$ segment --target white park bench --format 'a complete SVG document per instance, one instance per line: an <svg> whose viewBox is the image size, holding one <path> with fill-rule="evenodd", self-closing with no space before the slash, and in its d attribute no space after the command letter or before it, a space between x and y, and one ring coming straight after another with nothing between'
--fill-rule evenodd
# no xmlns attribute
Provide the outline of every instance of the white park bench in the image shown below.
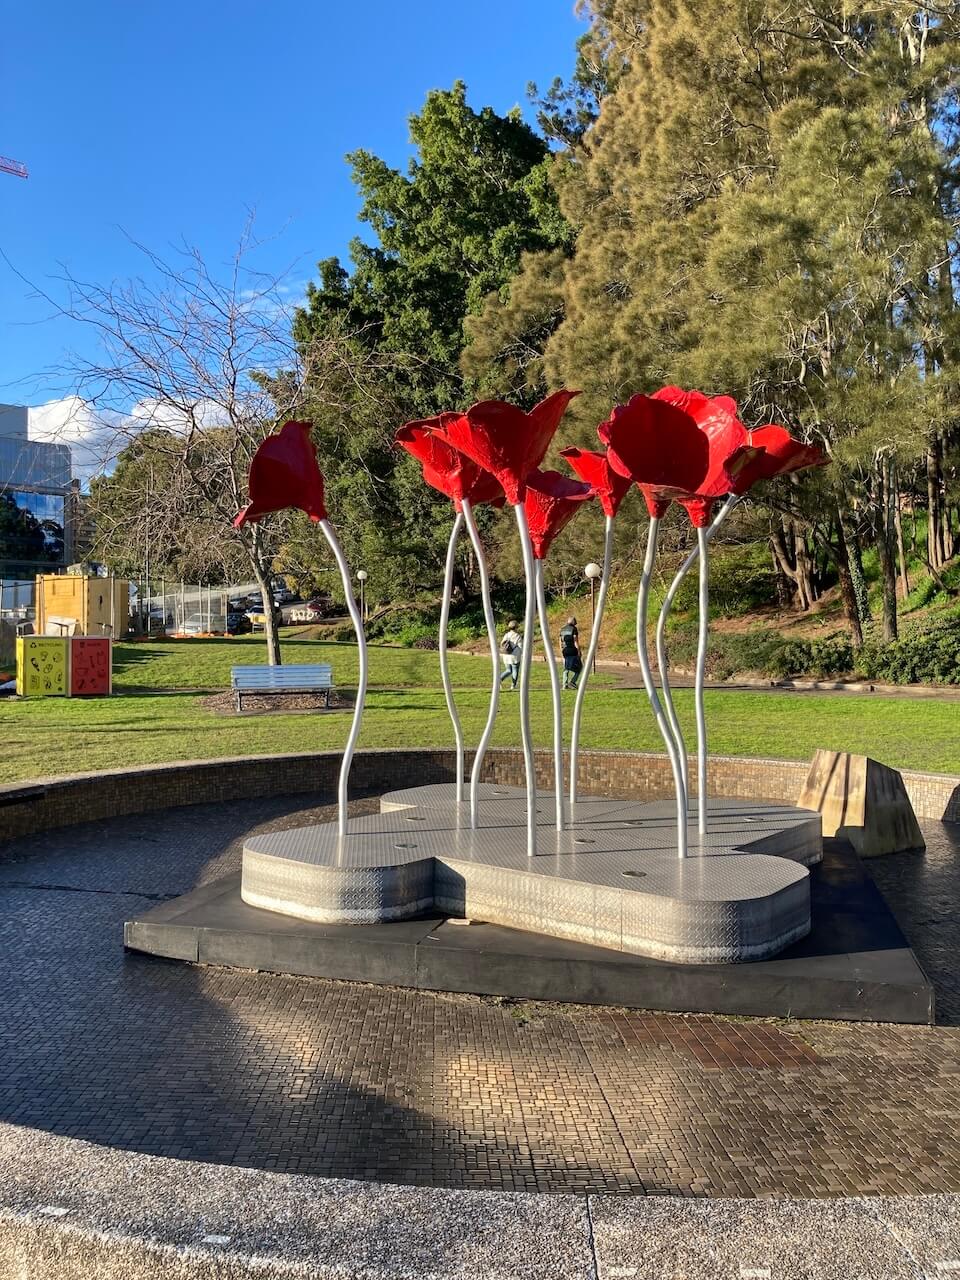
<svg viewBox="0 0 960 1280"><path fill-rule="evenodd" d="M326 707L329 708L329 698L332 685L332 670L329 664L298 664L284 666L252 665L236 666L231 669L231 686L236 695L237 710L242 711L242 699L244 694L324 692Z"/></svg>

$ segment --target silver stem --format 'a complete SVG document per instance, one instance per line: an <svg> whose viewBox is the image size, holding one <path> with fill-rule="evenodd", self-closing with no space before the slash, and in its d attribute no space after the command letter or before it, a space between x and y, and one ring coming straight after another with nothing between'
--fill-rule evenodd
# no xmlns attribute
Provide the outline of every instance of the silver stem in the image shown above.
<svg viewBox="0 0 960 1280"><path fill-rule="evenodd" d="M698 526L699 576L699 621L695 687L695 704L698 746L697 768L698 790L698 830L701 840L707 833L707 737L704 704L704 686L707 651L709 616L709 600L708 577L709 570L708 551L709 542L706 529Z"/></svg>
<svg viewBox="0 0 960 1280"><path fill-rule="evenodd" d="M553 712L554 776L556 830L561 833L565 828L563 772L563 748L561 690L555 655L553 651L549 631L543 574L543 561L538 559L535 563L535 584L541 635L545 658L550 676Z"/></svg>
<svg viewBox="0 0 960 1280"><path fill-rule="evenodd" d="M334 530L327 519L319 521L319 526L327 540L339 569L347 606L357 639L359 659L359 677L354 714L350 732L342 757L338 788L338 833L342 839L347 833L348 778L356 744L359 737L364 709L368 674L367 649L363 626L353 594L350 570Z"/></svg>
<svg viewBox="0 0 960 1280"><path fill-rule="evenodd" d="M575 805L577 798L578 762L580 727L584 695L589 674L592 670L598 646L605 603L611 572L613 545L613 516L606 515L605 520L603 571L589 647L581 672L576 694L572 722L570 756L570 804Z"/></svg>
<svg viewBox="0 0 960 1280"><path fill-rule="evenodd" d="M660 671L663 700L680 755L684 779L684 792L689 795L686 748L676 715L669 683L669 676L664 637L667 619L678 590L687 574L700 556L699 544L690 553L681 566L672 583L663 602L657 624L657 654ZM731 493L705 532L706 542L711 541L717 530L740 499Z"/></svg>
<svg viewBox="0 0 960 1280"><path fill-rule="evenodd" d="M458 511L455 519L448 544L439 628L439 658L440 672L447 709L452 723L455 740L456 768L456 797L459 804L464 798L464 742L462 728L457 711L449 672L448 651L448 629L457 542L464 524L464 515Z"/></svg>
<svg viewBox="0 0 960 1280"><path fill-rule="evenodd" d="M524 506L518 503L514 508L520 539L523 559L526 593L525 597L524 630L521 653L520 688L520 717L527 797L527 853L531 858L537 853L536 799L536 780L530 721L529 696L535 617L535 573L533 551Z"/></svg>
<svg viewBox="0 0 960 1280"><path fill-rule="evenodd" d="M489 575L484 551L469 501L464 498L462 505L464 520L477 560L480 577L484 616L490 645L492 668L492 682L490 704L487 721L475 753L470 781L470 805L471 827L476 828L478 824L478 791L484 757L494 729L498 708L501 675L496 626L492 603Z"/></svg>
<svg viewBox="0 0 960 1280"><path fill-rule="evenodd" d="M643 682L659 729L665 744L673 775L677 809L677 835L678 857L682 859L687 856L687 839L686 790L677 745L667 720L653 680L649 659L647 633L647 622L650 587L656 556L660 521L658 517L650 517L646 550L637 602L636 627L636 644Z"/></svg>

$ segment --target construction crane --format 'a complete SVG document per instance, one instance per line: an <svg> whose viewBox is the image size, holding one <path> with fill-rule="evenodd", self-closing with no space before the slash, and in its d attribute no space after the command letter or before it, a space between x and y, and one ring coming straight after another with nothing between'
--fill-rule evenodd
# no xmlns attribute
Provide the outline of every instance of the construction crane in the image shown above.
<svg viewBox="0 0 960 1280"><path fill-rule="evenodd" d="M1 156L0 157L0 172L4 172L25 179L29 176L25 165L17 161Z"/></svg>

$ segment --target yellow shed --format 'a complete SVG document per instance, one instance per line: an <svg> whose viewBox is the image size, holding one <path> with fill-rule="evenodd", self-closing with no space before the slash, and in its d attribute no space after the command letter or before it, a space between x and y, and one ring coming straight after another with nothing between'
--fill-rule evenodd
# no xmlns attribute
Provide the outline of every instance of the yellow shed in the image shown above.
<svg viewBox="0 0 960 1280"><path fill-rule="evenodd" d="M40 635L71 635L123 637L128 625L129 605L129 581L113 578L73 576L69 575L38 575L36 581L36 605L35 632Z"/></svg>

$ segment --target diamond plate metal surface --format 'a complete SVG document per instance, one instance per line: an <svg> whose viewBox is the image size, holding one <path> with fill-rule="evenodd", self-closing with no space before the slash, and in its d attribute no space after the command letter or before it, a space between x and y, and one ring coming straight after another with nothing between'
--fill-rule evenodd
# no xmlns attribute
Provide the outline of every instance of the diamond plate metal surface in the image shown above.
<svg viewBox="0 0 960 1280"><path fill-rule="evenodd" d="M408 804L418 789L391 794L388 811L350 821L348 836L341 838L334 823L252 836L244 846L242 896L251 905L325 923L372 923L406 918L435 906L449 913L663 959L692 963L724 963L770 956L810 930L809 881L806 866L821 857L820 815L788 806L748 804L737 800L711 800L711 834L699 845L694 817L690 833L692 857L677 859L672 803L593 800L577 804L570 829L559 834L550 824L540 827L537 857L529 858L525 850L525 801L515 788L490 788L483 799L481 825L471 831L468 813L452 799L451 788L428 787L425 807ZM549 796L541 800L545 822L553 822Z"/></svg>

